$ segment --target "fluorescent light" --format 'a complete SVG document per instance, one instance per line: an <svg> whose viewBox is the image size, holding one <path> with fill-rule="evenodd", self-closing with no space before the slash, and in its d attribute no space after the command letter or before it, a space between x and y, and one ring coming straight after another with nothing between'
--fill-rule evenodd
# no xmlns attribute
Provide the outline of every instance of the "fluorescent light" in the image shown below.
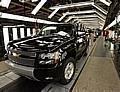
<svg viewBox="0 0 120 92"><path fill-rule="evenodd" d="M75 20L75 18L78 19L82 20L83 21L91 21L98 20L97 16L92 16L91 18L89 17L90 18L85 18L77 17L73 16L75 17L70 17L66 20L64 21L67 22L74 18ZM80 18L81 18L82 19L80 19Z"/></svg>
<svg viewBox="0 0 120 92"><path fill-rule="evenodd" d="M95 15L88 15L76 16L70 16L73 18L80 18L78 19L82 18L80 19L92 18L96 17L97 19L98 16L94 14Z"/></svg>
<svg viewBox="0 0 120 92"><path fill-rule="evenodd" d="M95 10L86 10L88 11L83 11L71 12L64 13L63 16L58 20L60 21L66 17L68 15L69 15L81 14L94 13L95 13Z"/></svg>
<svg viewBox="0 0 120 92"><path fill-rule="evenodd" d="M16 27L24 27L26 25L15 25L13 26L4 26L2 27L7 28L10 27L8 28L13 27L11 28Z"/></svg>
<svg viewBox="0 0 120 92"><path fill-rule="evenodd" d="M100 25L96 25L86 24L82 23L88 27L93 27L91 28L98 27L96 28L100 27Z"/></svg>
<svg viewBox="0 0 120 92"><path fill-rule="evenodd" d="M91 18L87 19L79 19L83 21L89 21L87 22L92 21L99 21L99 19L97 18Z"/></svg>
<svg viewBox="0 0 120 92"><path fill-rule="evenodd" d="M10 19L14 20L18 20L23 21L32 22L36 23L37 21L37 23L50 24L59 24L57 22L53 22L45 20L32 18L18 15L11 14L5 13L0 12L0 16L1 14L0 18Z"/></svg>
<svg viewBox="0 0 120 92"><path fill-rule="evenodd" d="M13 27L17 27L15 26L3 26L3 28L7 28L10 27L8 28Z"/></svg>
<svg viewBox="0 0 120 92"><path fill-rule="evenodd" d="M48 0L41 0L39 3L34 9L31 13L31 14L36 15L36 14L40 9L47 1Z"/></svg>
<svg viewBox="0 0 120 92"><path fill-rule="evenodd" d="M0 5L0 6L8 8L10 4L11 0L1 0Z"/></svg>
<svg viewBox="0 0 120 92"><path fill-rule="evenodd" d="M95 26L99 27L101 25L96 25L98 24L94 25L91 25L91 23L87 24L88 23L83 23L84 25L89 26Z"/></svg>
<svg viewBox="0 0 120 92"><path fill-rule="evenodd" d="M51 19L59 10L61 8L58 8L54 10L54 11L47 17Z"/></svg>
<svg viewBox="0 0 120 92"><path fill-rule="evenodd" d="M27 1L25 0L18 0L23 3Z"/></svg>
<svg viewBox="0 0 120 92"><path fill-rule="evenodd" d="M21 25L16 25L16 27L24 27L26 25L23 24Z"/></svg>
<svg viewBox="0 0 120 92"><path fill-rule="evenodd" d="M80 16L71 16L67 18L69 19L65 20L65 22L69 22L71 19L75 18L78 19L76 18L81 19L86 19L90 18L88 19L93 18L98 18L98 16L96 15L84 15Z"/></svg>
<svg viewBox="0 0 120 92"><path fill-rule="evenodd" d="M97 22L98 25L98 21L87 21L79 20L82 22L87 24L96 25ZM91 24L91 23L95 23L95 24Z"/></svg>
<svg viewBox="0 0 120 92"><path fill-rule="evenodd" d="M39 0L32 0L32 2L37 2Z"/></svg>
<svg viewBox="0 0 120 92"><path fill-rule="evenodd" d="M65 22L69 22L72 18L73 17L69 17L66 21L65 19Z"/></svg>
<svg viewBox="0 0 120 92"><path fill-rule="evenodd" d="M70 12L66 15L70 15L81 14L94 13L95 13L95 10L88 10L86 11L82 11L74 12Z"/></svg>
<svg viewBox="0 0 120 92"><path fill-rule="evenodd" d="M94 2L78 2L80 3L75 3L63 5L55 6L49 8L51 9L55 9L60 8L60 9L73 7L84 6L86 6L94 4Z"/></svg>
<svg viewBox="0 0 120 92"><path fill-rule="evenodd" d="M67 13L63 14L63 16L58 20L61 21L65 18L63 17L66 17Z"/></svg>
<svg viewBox="0 0 120 92"><path fill-rule="evenodd" d="M105 5L110 6L111 2L107 2L106 0L98 0L100 1L105 4Z"/></svg>

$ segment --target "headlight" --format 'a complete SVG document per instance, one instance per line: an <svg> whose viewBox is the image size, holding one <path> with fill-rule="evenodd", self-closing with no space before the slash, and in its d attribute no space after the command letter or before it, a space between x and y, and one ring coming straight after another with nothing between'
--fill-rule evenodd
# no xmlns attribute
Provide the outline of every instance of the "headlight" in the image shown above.
<svg viewBox="0 0 120 92"><path fill-rule="evenodd" d="M60 52L56 52L54 53L42 54L41 53L40 58L44 60L45 61L39 61L39 64L56 64L60 61L61 57L60 56Z"/></svg>

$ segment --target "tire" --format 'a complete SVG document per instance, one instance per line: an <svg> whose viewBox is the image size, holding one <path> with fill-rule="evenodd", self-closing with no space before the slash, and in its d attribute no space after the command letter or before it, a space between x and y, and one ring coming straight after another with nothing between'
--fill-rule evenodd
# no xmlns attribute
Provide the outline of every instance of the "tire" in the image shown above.
<svg viewBox="0 0 120 92"><path fill-rule="evenodd" d="M65 64L64 62L61 70L60 81L58 81L62 84L66 85L67 84L72 80L75 73L76 64L75 63L75 59L70 57L70 58L65 61ZM70 72L69 70L70 68ZM66 73L65 74L65 72L66 72Z"/></svg>

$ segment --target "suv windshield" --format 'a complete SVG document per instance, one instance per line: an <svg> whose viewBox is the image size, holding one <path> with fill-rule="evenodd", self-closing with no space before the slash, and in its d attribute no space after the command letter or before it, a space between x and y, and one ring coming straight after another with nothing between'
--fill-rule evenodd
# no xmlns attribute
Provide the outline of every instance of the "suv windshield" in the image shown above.
<svg viewBox="0 0 120 92"><path fill-rule="evenodd" d="M52 26L47 26L43 27L39 34L44 35L44 36L47 35L54 34L58 34L64 36L69 36L73 34L73 26L71 25L52 25L54 26L50 25Z"/></svg>

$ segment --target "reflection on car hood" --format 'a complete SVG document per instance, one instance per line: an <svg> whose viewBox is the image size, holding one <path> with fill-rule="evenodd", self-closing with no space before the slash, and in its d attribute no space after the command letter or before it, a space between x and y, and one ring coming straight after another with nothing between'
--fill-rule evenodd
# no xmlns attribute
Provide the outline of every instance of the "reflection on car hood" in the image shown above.
<svg viewBox="0 0 120 92"><path fill-rule="evenodd" d="M14 46L18 49L30 51L46 52L50 51L49 52L57 47L61 44L69 39L69 37L65 36L61 36L57 34L53 34L55 35L41 36L30 37L32 38L29 37L27 40L27 38L23 40L18 41L13 43Z"/></svg>

